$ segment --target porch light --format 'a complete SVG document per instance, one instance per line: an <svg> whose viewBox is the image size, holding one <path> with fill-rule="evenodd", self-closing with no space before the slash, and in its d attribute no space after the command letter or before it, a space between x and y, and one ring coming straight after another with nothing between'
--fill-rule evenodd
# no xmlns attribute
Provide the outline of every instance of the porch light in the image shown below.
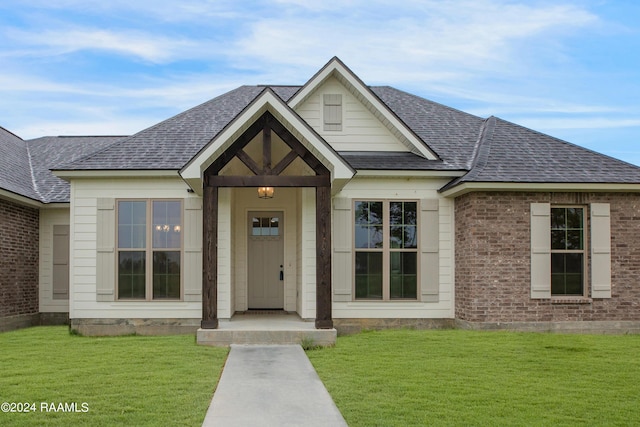
<svg viewBox="0 0 640 427"><path fill-rule="evenodd" d="M264 199L269 199L274 197L274 188L272 187L258 187L258 197Z"/></svg>

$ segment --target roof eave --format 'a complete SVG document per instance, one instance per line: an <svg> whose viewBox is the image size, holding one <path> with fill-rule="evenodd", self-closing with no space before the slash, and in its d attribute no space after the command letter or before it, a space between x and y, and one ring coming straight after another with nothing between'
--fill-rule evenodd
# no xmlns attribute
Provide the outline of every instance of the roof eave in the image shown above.
<svg viewBox="0 0 640 427"><path fill-rule="evenodd" d="M546 182L542 183L538 182L465 182L449 187L448 185L439 191L445 197L455 198L471 192L489 191L538 192L614 192L618 193L623 192L640 192L640 183L562 183Z"/></svg>

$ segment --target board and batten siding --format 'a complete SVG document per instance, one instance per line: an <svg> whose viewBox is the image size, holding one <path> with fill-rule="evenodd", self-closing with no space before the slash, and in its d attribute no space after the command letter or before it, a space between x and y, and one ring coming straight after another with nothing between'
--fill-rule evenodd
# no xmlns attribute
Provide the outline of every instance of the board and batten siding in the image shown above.
<svg viewBox="0 0 640 427"><path fill-rule="evenodd" d="M383 124L379 119L366 108L364 104L350 92L335 77L330 77L311 94L307 100L296 109L297 113L337 151L410 151ZM323 98L324 94L342 94L342 129L338 131L324 131L323 116L324 107Z"/></svg>
<svg viewBox="0 0 640 427"><path fill-rule="evenodd" d="M70 300L69 315L70 319L111 318L201 318L202 308L201 298L189 296L180 301L118 301L114 299L98 302L97 293L97 231L98 201L125 199L184 199L197 196L187 194L187 186L179 177L175 178L131 179L74 179L71 183L70 232ZM183 276L183 288L201 286L201 275L191 275L191 279L198 282L188 284L184 283L187 278ZM197 251L202 242L190 241L190 249ZM193 204L183 202L184 208Z"/></svg>
<svg viewBox="0 0 640 427"><path fill-rule="evenodd" d="M333 217L333 317L337 319L344 318L454 318L454 264L453 260L454 216L453 201L439 196L437 190L447 183L446 179L354 178L334 199ZM354 301L352 296L353 282L353 213L352 206L353 200L415 200L419 202L420 217L419 221L420 233L420 296L418 301ZM437 267L436 278L427 271L428 266ZM433 242L431 238L430 233L437 233L437 241ZM430 223L428 231L425 226ZM350 222L345 222L348 216Z"/></svg>
<svg viewBox="0 0 640 427"><path fill-rule="evenodd" d="M53 209L41 209L39 219L40 234L39 239L39 311L45 313L65 313L69 311L69 298L54 298L54 264L56 260L54 260L54 241L54 230L69 226L69 208L57 208ZM60 260L65 257L59 257Z"/></svg>

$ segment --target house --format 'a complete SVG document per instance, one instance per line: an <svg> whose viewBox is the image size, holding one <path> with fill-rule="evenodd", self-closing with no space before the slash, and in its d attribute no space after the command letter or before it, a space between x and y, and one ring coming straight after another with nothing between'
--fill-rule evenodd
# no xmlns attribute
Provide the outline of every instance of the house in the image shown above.
<svg viewBox="0 0 640 427"><path fill-rule="evenodd" d="M422 327L506 328L525 330L640 331L640 168L494 117L480 118L386 86L369 87L335 57L302 86L242 86L129 137L48 137L25 141L7 131L0 132L0 286L3 329L41 322L70 322L71 328L86 334L181 332L214 329L237 313L255 309L283 310L315 322L315 328L343 331L393 326Z"/></svg>

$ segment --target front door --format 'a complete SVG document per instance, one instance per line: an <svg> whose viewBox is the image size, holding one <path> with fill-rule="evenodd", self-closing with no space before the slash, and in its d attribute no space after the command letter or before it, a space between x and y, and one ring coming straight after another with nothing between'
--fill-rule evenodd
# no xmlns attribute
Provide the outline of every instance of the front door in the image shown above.
<svg viewBox="0 0 640 427"><path fill-rule="evenodd" d="M249 224L248 243L248 309L284 309L284 284L283 269L284 261L283 216L282 212L249 212L248 219Z"/></svg>

